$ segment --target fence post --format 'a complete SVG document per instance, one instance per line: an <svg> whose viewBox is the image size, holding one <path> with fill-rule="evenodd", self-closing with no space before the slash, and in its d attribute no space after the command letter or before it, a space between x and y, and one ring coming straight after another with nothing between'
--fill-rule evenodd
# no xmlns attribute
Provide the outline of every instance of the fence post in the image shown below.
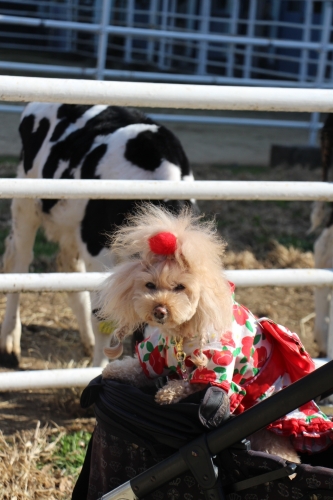
<svg viewBox="0 0 333 500"><path fill-rule="evenodd" d="M124 59L126 63L131 63L132 61L132 54L133 50L132 43L133 38L131 36L127 35L125 40L125 44ZM132 27L134 24L134 0L127 0L126 22L127 27Z"/></svg>
<svg viewBox="0 0 333 500"><path fill-rule="evenodd" d="M328 333L327 344L327 356L329 359L333 359L333 288L331 288L328 300L330 300L329 315Z"/></svg>
<svg viewBox="0 0 333 500"><path fill-rule="evenodd" d="M174 65L173 56L174 53L175 39L169 39L166 45L164 63L167 69L171 69ZM170 31L174 30L175 24L176 24L177 10L176 0L170 0L168 7L169 12L168 17L167 26L170 26Z"/></svg>
<svg viewBox="0 0 333 500"><path fill-rule="evenodd" d="M163 70L167 69L166 61L165 60L166 44L167 42L165 38L161 38L159 42L158 53L158 68ZM162 30L166 30L168 25L169 0L162 0L162 4L160 18L160 29Z"/></svg>
<svg viewBox="0 0 333 500"><path fill-rule="evenodd" d="M311 34L311 30L313 6L313 0L308 0L305 5L305 18L303 26L303 31L302 42L306 42L310 41ZM308 75L308 61L309 49L301 49L301 59L299 67L299 78L300 82L306 82Z"/></svg>
<svg viewBox="0 0 333 500"><path fill-rule="evenodd" d="M311 112L311 117L309 123L309 133L308 144L311 146L315 146L317 141L317 137L319 120L319 113L317 112L313 112L312 114Z"/></svg>
<svg viewBox="0 0 333 500"><path fill-rule="evenodd" d="M149 11L149 27L152 29L157 29L157 15L158 9L157 4L157 0L150 0ZM155 48L155 44L158 42L154 39L149 39L148 37L147 46L147 60L149 63L153 63L154 59Z"/></svg>
<svg viewBox="0 0 333 500"><path fill-rule="evenodd" d="M316 80L316 87L319 88L323 85L325 78L325 73L327 62L327 55L328 45L330 41L331 28L332 18L332 1L330 0L324 2L323 8L323 12L322 16L323 22L321 44L318 60ZM319 113L313 113L311 117L310 123L309 140L309 145L315 145L317 136L317 127L319 120Z"/></svg>
<svg viewBox="0 0 333 500"><path fill-rule="evenodd" d="M251 0L248 12L248 21L246 35L252 38L255 34L255 23L257 11L257 0ZM251 78L252 66L252 59L253 45L247 45L245 49L245 57L243 73L243 77L247 78ZM233 74L230 75L233 76Z"/></svg>
<svg viewBox="0 0 333 500"><path fill-rule="evenodd" d="M239 10L239 0L234 0L231 5L230 20L229 29L229 33L233 35L237 35L238 24ZM234 74L235 58L235 44L231 43L228 48L227 57L226 75L231 78Z"/></svg>
<svg viewBox="0 0 333 500"><path fill-rule="evenodd" d="M207 0L201 3L200 8L200 32L206 35L209 33L209 29L211 12L211 0ZM209 45L207 41L201 40L199 43L199 47L197 63L197 69L196 73L199 75L203 75L207 74L207 54Z"/></svg>
<svg viewBox="0 0 333 500"><path fill-rule="evenodd" d="M105 28L109 25L110 21L111 4L112 0L103 0L102 8L101 13L101 18L99 34L98 49L96 75L96 80L103 80L107 54L108 34Z"/></svg>

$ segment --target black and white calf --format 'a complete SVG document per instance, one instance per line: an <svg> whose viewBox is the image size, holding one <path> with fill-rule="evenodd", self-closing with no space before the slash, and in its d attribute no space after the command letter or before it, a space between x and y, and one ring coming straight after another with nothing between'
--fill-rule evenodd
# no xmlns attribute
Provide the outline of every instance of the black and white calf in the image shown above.
<svg viewBox="0 0 333 500"><path fill-rule="evenodd" d="M22 115L19 128L22 141L22 155L18 170L18 178L111 179L151 180L175 180L192 181L193 177L187 158L179 141L167 128L156 123L139 111L120 107L100 105L92 106L39 103L28 103ZM132 211L137 201L129 200L86 200L14 199L12 203L12 230L6 241L6 248L4 256L4 273L26 273L33 256L33 245L38 227L42 225L48 238L59 243L58 269L63 272L102 271L113 266L108 249L108 236L118 225L122 224L125 216ZM87 352L94 350L93 365L98 366L104 363L103 347L109 343L109 336L101 333L96 318L91 313L90 296L88 292L69 293L69 302L77 318L83 344ZM7 306L1 332L0 363L15 365L19 362L21 329L19 306L19 294L8 294ZM168 202L177 210L182 202Z"/></svg>

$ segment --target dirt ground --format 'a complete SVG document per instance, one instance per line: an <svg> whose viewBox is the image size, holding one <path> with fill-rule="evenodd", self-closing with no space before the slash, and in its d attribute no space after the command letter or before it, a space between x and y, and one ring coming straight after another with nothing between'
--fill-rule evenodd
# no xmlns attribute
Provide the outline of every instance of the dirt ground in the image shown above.
<svg viewBox="0 0 333 500"><path fill-rule="evenodd" d="M228 244L225 264L227 269L256 268L313 267L312 249L315 235L307 235L311 202L260 202L252 201L236 202L199 202L200 209L209 216L215 216L219 230ZM177 125L174 130L183 126L183 132L178 134L190 156L196 179L255 180L290 180L309 181L320 180L319 169L310 170L296 166L292 168L268 168L269 145L274 139L272 129L261 137L258 129L243 128L237 132L231 126L229 137L226 133L229 128L214 131L214 135L204 126L194 126L186 131L183 125ZM21 296L23 329L21 370L42 369L88 365L90 360L84 356L77 329L76 321L66 302L66 295L62 293L53 294L49 293L38 294L26 293ZM92 411L82 410L79 405L80 389L54 390L0 393L0 412L1 430L8 436L15 431L34 428L38 420L43 424L53 422L66 428L92 428L94 421ZM259 316L268 316L301 335L304 345L314 358L319 354L313 336L313 318L302 326L302 319L314 311L313 288L262 287L238 289L235 297ZM19 154L18 138L12 140L8 149L9 139L2 126L0 136L0 156ZM9 228L9 200L0 200L0 229ZM14 175L15 164L11 159L1 164L0 177ZM305 143L304 133L295 132L294 138L289 132L287 143ZM55 269L55 257L44 258L43 269L51 271ZM8 131L13 131L17 116L7 115ZM3 317L6 298L0 293L0 324ZM210 143L220 138L216 149L209 154ZM230 161L232 153L243 149L242 153L234 156L238 160ZM229 151L225 157L223 151Z"/></svg>

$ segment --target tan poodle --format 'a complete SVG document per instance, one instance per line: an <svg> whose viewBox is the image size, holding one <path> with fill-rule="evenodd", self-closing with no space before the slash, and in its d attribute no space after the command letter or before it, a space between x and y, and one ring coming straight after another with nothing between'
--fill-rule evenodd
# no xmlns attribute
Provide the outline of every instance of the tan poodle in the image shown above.
<svg viewBox="0 0 333 500"><path fill-rule="evenodd" d="M117 266L102 293L102 316L112 318L119 326L113 336L120 342L116 347L104 349L105 354L111 359L122 354L122 340L144 322L155 329L165 338L175 343L179 358L184 358L181 362L182 367L185 363L184 340L195 337L199 348L198 354L191 357L195 366L204 366L207 360L202 350L207 341L208 331L225 332L230 330L232 321L232 304L229 284L222 274L221 261L225 245L216 232L212 223L201 223L188 211L183 211L181 215L176 216L160 208L149 205L131 219L129 225L120 229L113 240L112 250L123 262ZM103 373L103 377L120 379L137 386L147 385L148 380L142 369L138 358L127 357L120 361L108 364ZM202 385L190 384L187 375L178 380L172 379L156 393L156 401L161 404L176 403L192 392L202 389Z"/></svg>
<svg viewBox="0 0 333 500"><path fill-rule="evenodd" d="M294 373L297 362L292 356L300 356L312 371L312 361L306 353L295 354L293 349L290 356L284 352L291 342L299 342L298 336L265 318L258 320L245 308L233 301L233 285L229 283L223 273L222 259L226 245L217 233L214 223L205 221L185 210L177 216L159 207L148 204L130 219L127 225L118 230L113 239L112 250L118 262L101 292L100 303L100 316L116 323L113 345L103 351L111 360L121 355L123 351L122 343L126 336L131 334L142 324L148 325L149 336L136 347L136 356L110 362L103 371L103 377L117 379L138 387L153 384L156 377L167 376L167 383L157 390L155 401L160 404L169 404L178 402L192 393L203 389L206 385L217 386L227 394L230 405L230 414L237 414L259 402L306 373ZM253 449L277 454L287 459L300 462L292 441L294 433L289 434L283 427L286 416L267 430L260 431L250 438ZM290 367L284 363L290 358Z"/></svg>

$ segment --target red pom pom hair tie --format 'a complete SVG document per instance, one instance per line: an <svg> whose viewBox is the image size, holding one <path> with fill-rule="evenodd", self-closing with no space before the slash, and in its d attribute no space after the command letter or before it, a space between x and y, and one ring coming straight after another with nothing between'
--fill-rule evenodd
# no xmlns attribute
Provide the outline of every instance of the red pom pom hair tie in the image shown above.
<svg viewBox="0 0 333 500"><path fill-rule="evenodd" d="M167 255L174 254L177 248L177 239L175 235L169 232L161 232L152 237L148 239L150 249L153 253L163 255Z"/></svg>

